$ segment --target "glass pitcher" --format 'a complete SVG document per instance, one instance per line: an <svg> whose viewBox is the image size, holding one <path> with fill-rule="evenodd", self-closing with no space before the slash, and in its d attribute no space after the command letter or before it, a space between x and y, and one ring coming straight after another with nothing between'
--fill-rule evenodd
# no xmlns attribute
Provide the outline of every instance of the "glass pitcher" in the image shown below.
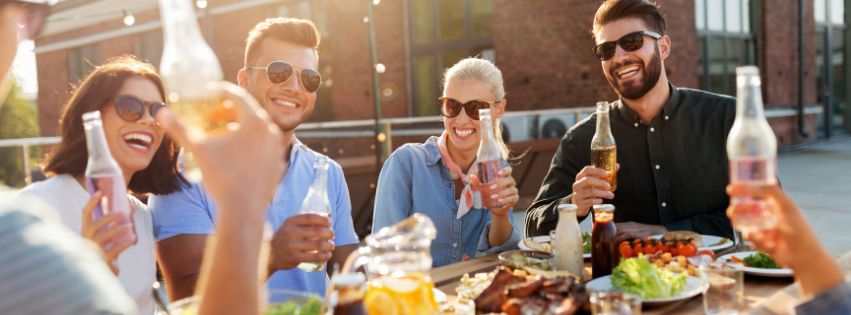
<svg viewBox="0 0 851 315"><path fill-rule="evenodd" d="M434 314L438 312L438 306L433 293L434 284L429 272L432 265L430 250L431 241L436 237L436 229L431 219L421 214L416 214L392 226L384 228L377 232L366 237L364 244L348 258L341 272L346 273L365 265L368 272L369 284L364 303L370 314Z"/></svg>

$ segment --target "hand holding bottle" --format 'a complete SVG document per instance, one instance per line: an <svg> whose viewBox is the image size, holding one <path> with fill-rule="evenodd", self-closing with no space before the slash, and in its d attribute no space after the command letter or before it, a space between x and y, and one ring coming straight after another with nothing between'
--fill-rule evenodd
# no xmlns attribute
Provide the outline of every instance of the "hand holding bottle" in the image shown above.
<svg viewBox="0 0 851 315"><path fill-rule="evenodd" d="M498 171L500 179L493 181L487 189L482 189L482 184L477 175L472 175L470 178L472 187L483 193L487 190L493 194L489 197L493 200L496 200L498 204L504 205L504 207L491 209L493 213L499 216L505 215L519 200L519 191L516 187L516 182L511 175L512 171L512 167L505 167Z"/></svg>
<svg viewBox="0 0 851 315"><path fill-rule="evenodd" d="M131 233L133 228L133 224L119 224L122 222L130 222L130 218L127 218L127 214L122 212L112 212L93 220L93 214L96 207L102 200L103 194L98 190L90 199L83 210L82 225L82 237L95 242L104 253L104 259L115 275L119 275L119 269L116 262L117 257L125 250L135 243L135 238L120 236ZM108 243L111 248L106 248Z"/></svg>
<svg viewBox="0 0 851 315"><path fill-rule="evenodd" d="M578 206L577 216L582 217L586 216L590 212L590 208L594 205L599 205L603 203L603 199L614 199L614 193L610 191L611 185L605 180L609 172L589 165L584 168L577 174L576 179L572 186L572 196L570 202ZM617 164L617 171L621 167Z"/></svg>

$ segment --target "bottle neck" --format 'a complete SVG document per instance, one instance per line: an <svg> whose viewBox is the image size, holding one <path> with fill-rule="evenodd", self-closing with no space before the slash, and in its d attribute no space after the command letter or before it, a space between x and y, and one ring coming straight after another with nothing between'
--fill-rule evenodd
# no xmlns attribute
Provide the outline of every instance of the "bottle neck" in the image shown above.
<svg viewBox="0 0 851 315"><path fill-rule="evenodd" d="M327 182L328 164L327 160L323 155L316 160L314 167L314 178L310 189L321 196L325 196L327 188Z"/></svg>
<svg viewBox="0 0 851 315"><path fill-rule="evenodd" d="M750 119L765 120L763 108L763 103L761 95L761 86L759 74L744 74L737 77L737 112L736 110L737 119Z"/></svg>
<svg viewBox="0 0 851 315"><path fill-rule="evenodd" d="M185 0L159 0L161 19L163 26L165 49L172 47L176 49L179 47L185 47L192 48L199 40L203 40L203 36L198 25L193 4L193 1Z"/></svg>
<svg viewBox="0 0 851 315"><path fill-rule="evenodd" d="M483 161L499 160L502 156L498 146L495 141L493 126L491 115L480 115L480 126L481 140L479 149L477 154L479 159Z"/></svg>
<svg viewBox="0 0 851 315"><path fill-rule="evenodd" d="M87 148L89 156L86 172L86 177L98 177L122 175L121 170L117 163L111 155L101 120L97 119L84 122L84 127L86 135Z"/></svg>
<svg viewBox="0 0 851 315"><path fill-rule="evenodd" d="M608 110L605 111L599 110L595 113L597 114L596 127L596 134L599 136L607 137L611 135L610 125L609 112Z"/></svg>

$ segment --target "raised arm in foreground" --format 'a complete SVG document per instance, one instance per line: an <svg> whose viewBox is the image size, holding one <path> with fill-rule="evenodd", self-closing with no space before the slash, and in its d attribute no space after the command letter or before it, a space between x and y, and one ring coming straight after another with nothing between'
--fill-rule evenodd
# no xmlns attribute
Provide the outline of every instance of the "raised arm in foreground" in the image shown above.
<svg viewBox="0 0 851 315"><path fill-rule="evenodd" d="M218 238L209 248L202 268L198 290L202 297L199 314L259 314L259 287L260 283L259 264L265 212L280 180L279 176L284 170L284 152L278 127L272 124L266 112L243 90L232 84L223 83L221 87L222 99L237 110L240 128L223 135L208 137L194 126L185 125L168 111L159 111L157 121L165 126L169 135L193 154L204 176L203 184L219 206L219 219L216 226Z"/></svg>

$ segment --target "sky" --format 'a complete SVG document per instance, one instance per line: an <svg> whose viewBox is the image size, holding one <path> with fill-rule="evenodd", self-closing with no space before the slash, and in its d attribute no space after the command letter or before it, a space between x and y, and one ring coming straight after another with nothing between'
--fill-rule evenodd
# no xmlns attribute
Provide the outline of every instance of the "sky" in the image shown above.
<svg viewBox="0 0 851 315"><path fill-rule="evenodd" d="M18 84L22 86L22 91L27 94L36 94L38 91L38 85L37 76L35 55L33 51L34 43L32 40L24 40L19 43L17 56L13 64L12 73L19 79Z"/></svg>

